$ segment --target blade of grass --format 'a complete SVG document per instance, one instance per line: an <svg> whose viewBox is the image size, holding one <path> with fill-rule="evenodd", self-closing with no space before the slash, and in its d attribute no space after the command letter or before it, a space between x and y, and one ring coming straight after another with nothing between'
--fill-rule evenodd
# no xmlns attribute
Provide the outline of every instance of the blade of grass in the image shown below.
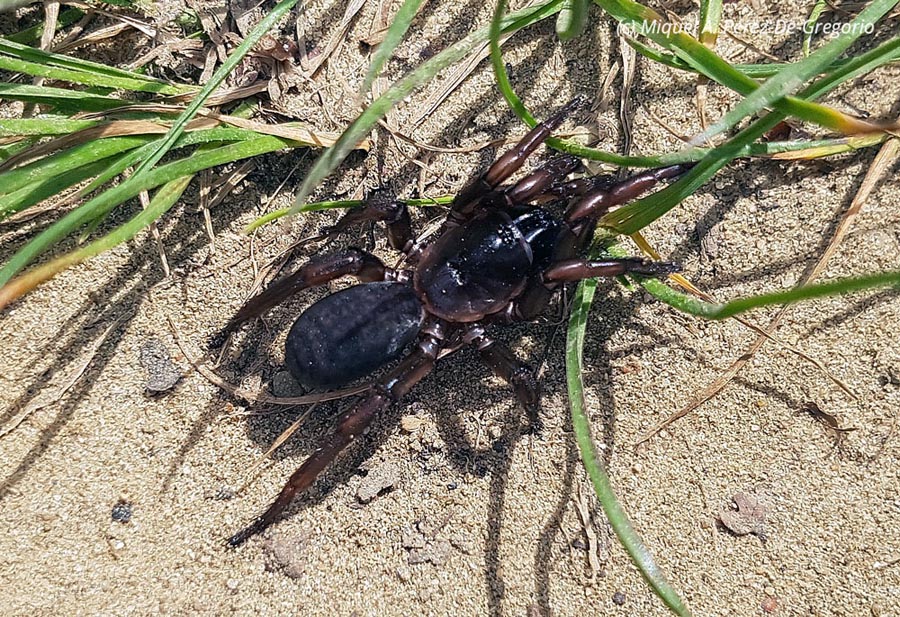
<svg viewBox="0 0 900 617"><path fill-rule="evenodd" d="M802 60L794 63L749 92L742 92L746 97L717 122L692 140L693 144L702 144L734 126L741 120L772 105L782 111L792 112L779 105L779 101L800 89L802 84L816 76L832 63L864 33L897 4L897 0L875 0L851 22L847 32L839 35ZM834 110L802 101L808 113L803 115L803 119L846 133L871 132L872 125L844 115Z"/></svg>
<svg viewBox="0 0 900 617"><path fill-rule="evenodd" d="M147 157L135 170L134 174L122 183L126 187L130 184L136 184L141 182L144 174L160 160L176 142L185 129L188 123L202 106L205 101L235 68L248 52L267 34L269 30L291 10L298 0L280 0L251 31L226 59L183 112L177 119L156 150Z"/></svg>
<svg viewBox="0 0 900 617"><path fill-rule="evenodd" d="M824 283L804 286L782 291L771 292L734 300L724 303L711 303L674 289L662 282L655 279L646 279L641 281L641 285L656 298L683 312L713 320L722 320L758 308L775 305L791 304L803 300L819 298L875 289L883 287L900 287L900 271L888 271L857 277L850 277Z"/></svg>
<svg viewBox="0 0 900 617"><path fill-rule="evenodd" d="M0 174L0 196L11 193L26 185L58 175L69 169L80 167L140 146L152 140L153 136L134 136L132 137L116 137L86 142L37 160L31 163Z"/></svg>
<svg viewBox="0 0 900 617"><path fill-rule="evenodd" d="M814 28L817 23L819 18L828 6L827 0L818 0L811 10L803 29L804 35L802 45L802 54L807 57L810 53L812 37L814 33Z"/></svg>
<svg viewBox="0 0 900 617"><path fill-rule="evenodd" d="M591 436L590 425L585 409L582 377L583 373L582 363L585 327L597 283L594 278L579 283L572 306L566 344L566 370L569 399L575 437L586 470L609 522L619 540L645 579L660 599L677 615L687 616L691 613L668 581L631 525L625 512L617 500L609 478L604 470Z"/></svg>
<svg viewBox="0 0 900 617"><path fill-rule="evenodd" d="M851 22L853 26L803 61L791 65L773 77L777 82L752 99L750 103L745 100L739 104L746 116L769 105L784 113L846 133L877 131L883 128L846 115L824 106L814 104L793 96L777 97L778 91L792 92L803 82L815 75L811 68L819 65L819 60L847 47L895 5L897 0L875 0ZM752 79L735 70L730 64L692 37L677 29L662 27L667 23L658 13L631 0L593 0L621 23L638 33L644 35L671 52L703 75L749 98L761 86ZM716 125L715 133L721 128ZM696 143L704 142L699 138Z"/></svg>
<svg viewBox="0 0 900 617"><path fill-rule="evenodd" d="M392 85L387 91L375 100L366 109L342 134L334 145L321 154L304 180L295 199L295 205L290 209L289 215L302 211L304 203L314 188L342 162L356 144L364 138L388 110L443 69L460 60L473 49L487 40L489 28L481 28L438 53ZM513 32L552 15L558 12L562 0L550 0L510 14L503 20L503 32Z"/></svg>
<svg viewBox="0 0 900 617"><path fill-rule="evenodd" d="M29 28L7 36L6 39L13 42L23 44L28 44L40 39L44 30L44 23L42 22ZM78 8L72 8L61 12L57 20L57 27L60 29L65 28L81 19L86 14Z"/></svg>
<svg viewBox="0 0 900 617"><path fill-rule="evenodd" d="M93 112L110 110L128 104L123 100L101 95L44 86L36 86L21 84L4 83L0 82L0 99L14 100L29 103L36 103L46 106L50 106L62 111L81 112Z"/></svg>
<svg viewBox="0 0 900 617"><path fill-rule="evenodd" d="M132 238L140 231L156 220L176 203L191 180L193 176L185 176L165 184L154 196L147 208L109 234L83 247L51 261L14 280L0 288L0 308L4 307L28 291L45 282L63 270L88 259L114 247Z"/></svg>
<svg viewBox="0 0 900 617"><path fill-rule="evenodd" d="M776 126L786 116L779 112L773 112L752 123L723 145L712 150L696 165L677 181L662 190L635 201L604 216L600 221L600 225L624 234L632 234L655 221L699 188L721 168L736 157L745 148ZM900 45L900 39L894 39L870 51L853 58L833 73L811 84L800 93L802 97L810 99L818 98L843 82L863 74L884 63L896 47Z"/></svg>
<svg viewBox="0 0 900 617"><path fill-rule="evenodd" d="M108 213L119 204L145 190L149 190L166 183L211 167L270 152L293 145L278 137L266 136L224 146L161 166L142 176L139 182L122 183L98 195L47 228L16 253L0 271L0 285L5 287L16 274L54 244L84 224ZM19 296L4 295L8 302Z"/></svg>
<svg viewBox="0 0 900 617"><path fill-rule="evenodd" d="M138 75L134 76L109 75L97 72L73 69L67 67L29 61L21 58L0 53L0 69L28 75L98 87L147 92L163 95L183 95L195 92L196 88L176 85ZM5 47L0 38L0 51Z"/></svg>
<svg viewBox="0 0 900 617"><path fill-rule="evenodd" d="M571 40L580 35L583 31L587 22L589 7L589 0L566 0L561 9L556 22L556 28L557 36L563 41Z"/></svg>
<svg viewBox="0 0 900 617"><path fill-rule="evenodd" d="M380 73L396 48L402 40L422 4L422 0L405 0L394 16L382 42L378 46L359 92L361 99L369 91L375 79Z"/></svg>
<svg viewBox="0 0 900 617"><path fill-rule="evenodd" d="M357 207L363 205L364 200L338 200L309 203L304 206L304 212L312 212L333 209ZM243 233L248 234L267 224L285 216L290 212L290 208L282 208L266 214L258 218L244 228ZM452 203L454 196L442 196L426 199L404 199L398 200L408 206L428 206L447 205Z"/></svg>
<svg viewBox="0 0 900 617"><path fill-rule="evenodd" d="M700 4L700 13L698 38L701 44L711 49L714 48L718 36L723 9L721 0L702 0Z"/></svg>
<svg viewBox="0 0 900 617"><path fill-rule="evenodd" d="M44 200L59 194L70 187L93 177L105 169L109 162L105 159L96 159L81 166L65 168L54 174L43 177L23 185L7 194L0 196L0 222L14 214Z"/></svg>
<svg viewBox="0 0 900 617"><path fill-rule="evenodd" d="M163 86L177 89L172 94L184 94L197 91L197 87L175 84L109 65L46 51L25 45L0 37L0 53L32 64L64 69L107 78L119 78L127 81L141 82L151 86ZM111 85L114 89L120 87Z"/></svg>

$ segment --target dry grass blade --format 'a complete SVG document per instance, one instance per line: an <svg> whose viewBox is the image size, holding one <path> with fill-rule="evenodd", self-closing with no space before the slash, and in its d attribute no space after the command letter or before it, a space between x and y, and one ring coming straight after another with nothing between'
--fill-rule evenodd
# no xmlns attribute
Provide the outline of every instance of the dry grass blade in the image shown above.
<svg viewBox="0 0 900 617"><path fill-rule="evenodd" d="M806 286L821 273L834 253L874 188L896 159L900 148L900 139L892 138L885 142L876 156L850 206L843 216L825 250L814 267L797 286ZM645 442L676 421L682 418L719 393L740 371L753 357L771 336L789 310L791 305L786 305L779 310L775 316L748 348L727 370L677 412L656 425L639 440L636 445Z"/></svg>
<svg viewBox="0 0 900 617"><path fill-rule="evenodd" d="M255 474L258 469L274 452L279 447L295 433L309 417L318 404L313 402L303 414L277 437L266 451L252 463L245 474L245 478L244 485L248 482L251 476Z"/></svg>
<svg viewBox="0 0 900 617"><path fill-rule="evenodd" d="M321 53L310 60L305 53L301 55L301 67L310 77L314 75L328 59L338 48L346 38L350 28L356 16L365 4L365 0L352 0L348 4L344 14L339 25L333 32ZM301 43L300 47L302 51L305 46Z"/></svg>
<svg viewBox="0 0 900 617"><path fill-rule="evenodd" d="M442 82L442 87L436 91L425 100L415 118L409 122L412 127L421 123L423 119L432 114L435 110L452 92L456 90L484 59L490 55L489 42L480 46L469 56L467 60L455 68ZM500 37L501 46L512 34L507 34Z"/></svg>

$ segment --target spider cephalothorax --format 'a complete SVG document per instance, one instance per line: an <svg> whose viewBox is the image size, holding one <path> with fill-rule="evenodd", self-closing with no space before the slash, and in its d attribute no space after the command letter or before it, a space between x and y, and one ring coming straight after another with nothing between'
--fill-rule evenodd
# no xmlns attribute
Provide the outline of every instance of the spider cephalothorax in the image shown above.
<svg viewBox="0 0 900 617"><path fill-rule="evenodd" d="M397 367L373 382L357 403L339 418L336 430L292 476L268 510L228 541L234 547L275 522L297 493L305 491L344 448L365 431L374 417L396 402L432 370L441 351L472 345L488 367L511 385L534 425L538 426L539 387L531 367L519 361L507 347L493 340L485 330L491 325L533 320L546 309L554 293L569 281L631 273L654 276L675 271L674 265L635 258L596 260L580 258L591 238L598 219L611 208L636 197L661 180L675 177L685 170L681 165L642 172L618 183L606 177L567 178L582 166L575 156L558 156L512 185L503 184L562 121L576 102L572 102L531 132L458 193L439 232L431 240L414 243L407 208L384 190L372 193L363 207L345 215L328 233L337 233L360 221L384 221L390 246L406 255L401 268L391 269L371 254L355 248L316 258L249 301L230 322L229 329L275 305L294 293L345 276L355 276L361 284L327 296L307 309L293 325L286 341L286 365L299 382L310 388L336 388L369 375L393 360L404 357ZM538 204L556 200L569 202L563 216L558 218Z"/></svg>

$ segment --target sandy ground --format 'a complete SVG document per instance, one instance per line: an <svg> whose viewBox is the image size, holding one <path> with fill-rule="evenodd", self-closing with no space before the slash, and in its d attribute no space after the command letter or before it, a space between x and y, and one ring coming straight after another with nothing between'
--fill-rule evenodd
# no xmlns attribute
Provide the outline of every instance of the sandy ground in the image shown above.
<svg viewBox="0 0 900 617"><path fill-rule="evenodd" d="M0 316L3 356L0 393L5 428L26 412L28 417L0 440L0 611L5 615L281 614L396 615L666 615L612 535L584 480L571 432L564 381L563 334L553 320L497 332L527 359L544 354L544 440L530 438L511 394L467 352L448 359L305 497L297 500L285 520L238 550L227 550L223 541L260 511L325 434L339 405L325 403L258 474L247 470L302 411L237 401L195 372L179 349L170 319L195 357L241 304L252 284L253 268L321 225L324 217L297 218L289 231L273 224L251 241L239 229L262 213L287 204L311 157L294 151L265 157L237 194L215 211L215 253L203 232L195 190L161 228L173 275L165 279L149 234L58 277ZM677 410L743 353L755 336L736 322L711 323L688 317L614 284L606 284L588 326L585 379L594 432L623 503L656 558L697 615L900 615L900 336L900 295L876 291L792 307L776 334L816 358L857 394L853 400L811 363L769 343L719 396L641 447L633 445L654 424ZM870 151L807 164L749 161L735 163L647 233L666 258L683 262L687 276L722 299L789 287L814 265L876 152ZM621 53L610 26L603 21L574 45L559 47L548 24L531 29L507 44L513 82L538 116L578 93L595 94ZM318 195L344 198L389 178L404 196L446 194L496 155L491 147L466 154L422 152L380 131L371 154L354 154ZM418 122L427 98L448 76L399 107L388 121L422 142L459 149L523 131L493 88L484 64L444 104ZM684 136L699 130L691 77L639 61L632 91L633 152L673 151L680 145L657 119ZM339 130L353 117L352 94L365 71L367 52L352 42L367 35L376 7L366 5L334 61L282 105L322 129ZM294 315L323 292L295 298L237 336L217 369L226 380L253 390L294 393L282 367L282 340ZM900 249L897 166L872 196L821 279L896 268ZM395 77L433 51L489 18L476 4L429 4L388 72ZM894 66L857 82L829 100L843 109L879 116L897 115L900 70ZM580 112L566 127L588 126L611 151L623 148L616 86L609 107ZM733 535L718 522L740 493L758 501L765 512L754 535ZM168 354L183 377L172 392L152 398L146 394L148 356ZM299 23L308 40L334 27L344 9L336 3L310 7ZM796 58L799 37L757 34L752 42L780 58ZM849 431L840 440L801 408L812 401ZM735 99L716 87L708 94L708 113L715 118ZM759 58L726 39L721 51L738 62ZM771 3L764 19L797 18L783 3ZM728 4L730 17L749 20L749 6ZM10 233L2 248L4 260L24 236ZM367 233L353 233L344 242L367 245ZM758 311L751 320L764 325L775 311ZM358 496L392 486L364 505ZM435 213L418 211L415 222L423 226ZM376 250L390 257L377 233Z"/></svg>

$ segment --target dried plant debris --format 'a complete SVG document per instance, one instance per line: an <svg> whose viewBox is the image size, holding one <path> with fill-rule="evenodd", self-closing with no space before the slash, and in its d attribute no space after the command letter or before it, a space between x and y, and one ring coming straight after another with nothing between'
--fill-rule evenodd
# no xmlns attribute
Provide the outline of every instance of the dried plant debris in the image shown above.
<svg viewBox="0 0 900 617"><path fill-rule="evenodd" d="M140 349L140 362L148 374L145 385L147 393L152 396L166 393L174 388L182 376L181 372L174 364L167 348L158 338L154 337L144 342Z"/></svg>
<svg viewBox="0 0 900 617"><path fill-rule="evenodd" d="M768 509L762 502L759 495L744 493L737 493L731 498L737 509L729 509L721 511L718 518L723 527L735 535L740 536L755 534L763 542L767 540L766 529L766 518Z"/></svg>
<svg viewBox="0 0 900 617"><path fill-rule="evenodd" d="M814 401L808 401L800 406L799 411L809 414L818 422L834 433L836 439L839 443L847 432L857 431L857 427L842 427L836 416L826 412Z"/></svg>

